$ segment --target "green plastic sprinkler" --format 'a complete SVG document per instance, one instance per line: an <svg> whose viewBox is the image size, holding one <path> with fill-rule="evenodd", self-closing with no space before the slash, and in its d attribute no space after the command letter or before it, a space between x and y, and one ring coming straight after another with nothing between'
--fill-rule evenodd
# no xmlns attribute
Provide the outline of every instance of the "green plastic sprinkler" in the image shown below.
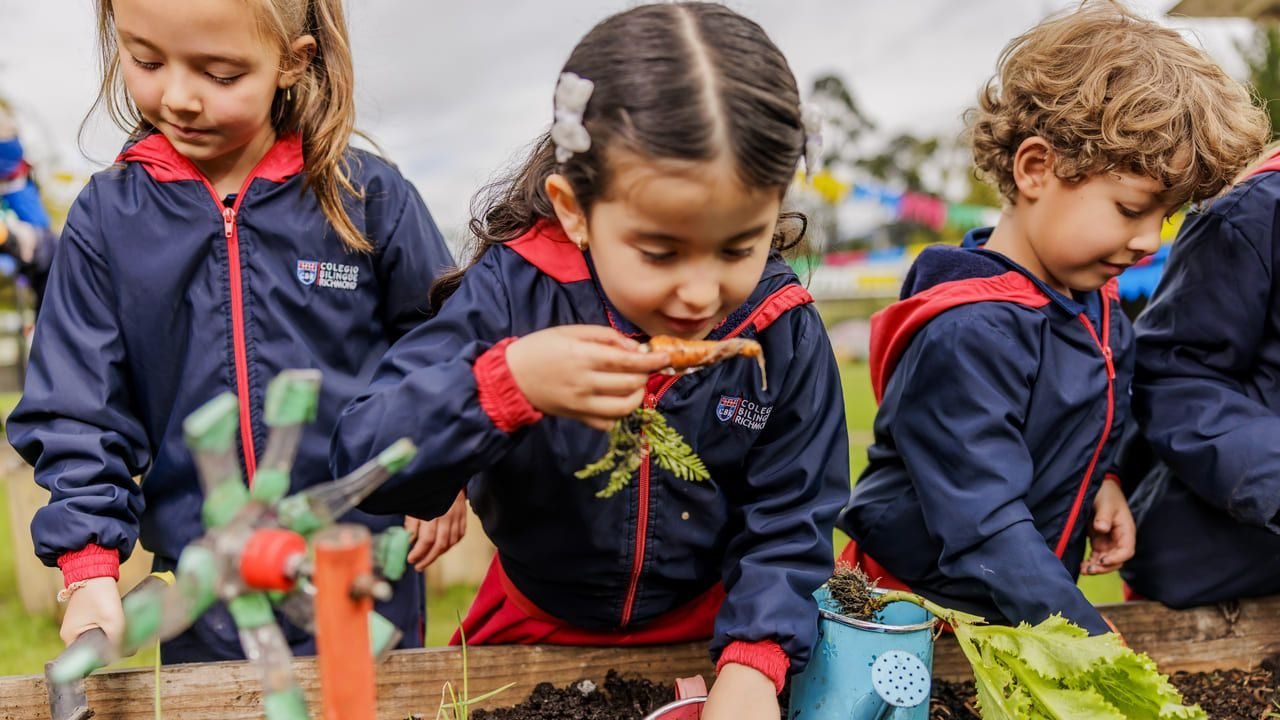
<svg viewBox="0 0 1280 720"><path fill-rule="evenodd" d="M52 691L75 685L95 670L156 641L173 638L188 628L217 600L226 604L237 627L244 655L259 669L266 720L305 720L308 716L304 696L292 673L292 653L274 614L276 610L303 629L314 633L314 595L310 540L319 531L330 527L412 459L417 448L404 438L346 477L290 495L291 471L304 426L315 419L321 376L317 370L286 370L269 384L264 415L270 431L267 446L251 486L244 482L237 453L239 409L235 395L224 392L187 417L183 427L204 494L201 518L207 532L183 549L172 584L151 582L137 588L123 599L126 623L122 641L116 647L99 636L72 643L46 670ZM394 527L374 537L372 561L377 577L371 593L384 599L390 596L390 584L404 575L410 539L403 527ZM370 610L371 652L375 660L397 644L401 634L389 620Z"/></svg>

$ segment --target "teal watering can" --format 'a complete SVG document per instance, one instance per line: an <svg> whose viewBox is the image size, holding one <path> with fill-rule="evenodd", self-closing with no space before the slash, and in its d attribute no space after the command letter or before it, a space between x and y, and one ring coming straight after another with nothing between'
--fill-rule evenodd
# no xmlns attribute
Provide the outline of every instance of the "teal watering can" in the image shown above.
<svg viewBox="0 0 1280 720"><path fill-rule="evenodd" d="M913 604L904 602L890 603L871 620L854 619L840 614L824 585L814 593L819 607L819 639L805 671L793 677L788 717L794 720L928 720L935 619L928 612Z"/></svg>

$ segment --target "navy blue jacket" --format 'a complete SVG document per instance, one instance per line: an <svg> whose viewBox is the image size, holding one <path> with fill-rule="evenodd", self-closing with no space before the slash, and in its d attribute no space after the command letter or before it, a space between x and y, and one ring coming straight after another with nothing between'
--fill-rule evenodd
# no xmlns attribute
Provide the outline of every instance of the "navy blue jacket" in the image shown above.
<svg viewBox="0 0 1280 720"><path fill-rule="evenodd" d="M867 466L839 523L866 553L913 590L947 606L985 616L991 621L1037 622L1057 612L1094 633L1108 632L1105 622L1075 586L1096 490L1111 462L1127 416L1132 367L1132 330L1120 310L1114 282L1103 288L1099 329L1088 319L1083 305L1056 293L1004 256L973 246L986 240L988 230L972 233L965 248L933 247L922 252L908 275L900 301L873 319L871 370L880 404Z"/></svg>
<svg viewBox="0 0 1280 720"><path fill-rule="evenodd" d="M1264 170L1188 216L1173 247L1160 285L1137 323L1137 373L1134 386L1134 414L1159 463L1129 496L1139 528L1137 554L1122 571L1127 582L1142 595L1178 608L1233 598L1280 593L1280 278L1280 164L1273 160Z"/></svg>
<svg viewBox="0 0 1280 720"><path fill-rule="evenodd" d="M809 295L782 260L771 258L751 298L710 335L711 340L737 335L760 341L767 359L768 391L751 359L730 360L694 374L668 378L646 397L683 435L711 472L711 481L691 484L647 463L623 491L605 500L594 497L605 478L576 479L573 473L604 454L606 435L560 416L517 422L481 395L491 348L504 339L559 325L596 324L631 330L608 306L585 257L556 226L543 224L518 240L488 249L438 315L397 342L380 367L370 389L344 412L335 436L334 470L346 473L404 434L422 448L413 462L365 503L373 511L394 509L426 517L440 514L470 478L469 497L497 548L503 568L518 590L542 610L577 627L595 630L641 625L723 583L728 595L716 620L713 658L731 641L776 641L791 659L793 671L803 667L816 636L816 606L810 594L831 575L833 561L831 533L836 513L848 498L848 448L839 376L826 333Z"/></svg>
<svg viewBox="0 0 1280 720"><path fill-rule="evenodd" d="M180 427L183 419L220 392L236 392L241 403L243 465L253 466L267 443L262 406L267 383L284 368L314 367L324 372L317 420L304 431L293 470L291 491L329 480L328 443L341 408L366 385L378 360L391 343L427 316L427 291L434 276L453 261L417 192L392 166L372 155L352 150L354 183L365 190L364 203L352 203L353 220L377 248L373 254L348 253L328 225L313 194L303 190L301 142L293 136L273 145L228 208L200 172L157 132L126 148L116 166L94 175L71 209L37 328L23 398L9 420L8 437L52 497L31 522L36 552L46 564L92 545L117 550L123 561L139 536L161 567L170 567L186 544L203 532L199 513L203 497ZM413 637L419 635L420 583L410 572L387 614ZM377 530L403 520L359 515L358 520ZM225 648L238 655L235 631L227 627Z"/></svg>

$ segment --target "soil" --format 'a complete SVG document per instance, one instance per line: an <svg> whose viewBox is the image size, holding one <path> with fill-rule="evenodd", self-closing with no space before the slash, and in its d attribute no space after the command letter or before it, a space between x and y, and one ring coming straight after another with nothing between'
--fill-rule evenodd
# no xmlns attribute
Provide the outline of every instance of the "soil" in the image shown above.
<svg viewBox="0 0 1280 720"><path fill-rule="evenodd" d="M831 598L840 609L841 614L849 617L870 619L876 611L873 590L875 586L860 567L854 567L841 563L827 583Z"/></svg>
<svg viewBox="0 0 1280 720"><path fill-rule="evenodd" d="M541 683L535 687L528 700L514 707L487 711L472 711L469 716L474 720L639 720L654 710L674 700L674 686L655 683L645 679L623 679L612 669L607 675L602 688L589 681L582 681L559 689L548 683Z"/></svg>
<svg viewBox="0 0 1280 720"><path fill-rule="evenodd" d="M472 711L473 720L639 720L649 713L674 699L673 687L640 679L625 679L610 670L602 688L587 682L579 682L559 689L546 682L536 686L528 700L514 707L489 711ZM1171 682L1182 692L1186 703L1198 703L1213 720L1280 720L1280 663L1273 660L1252 671L1234 670L1203 673L1178 672L1171 676ZM972 682L957 683L935 679L930 714L930 720L978 720ZM780 698L785 718L786 696Z"/></svg>
<svg viewBox="0 0 1280 720"><path fill-rule="evenodd" d="M1199 704L1212 720L1280 720L1280 691L1277 662L1273 661L1253 671L1231 670L1202 673L1177 672L1170 676L1171 683L1183 694L1185 704ZM955 683L935 679L930 714L930 720L978 720L972 682Z"/></svg>

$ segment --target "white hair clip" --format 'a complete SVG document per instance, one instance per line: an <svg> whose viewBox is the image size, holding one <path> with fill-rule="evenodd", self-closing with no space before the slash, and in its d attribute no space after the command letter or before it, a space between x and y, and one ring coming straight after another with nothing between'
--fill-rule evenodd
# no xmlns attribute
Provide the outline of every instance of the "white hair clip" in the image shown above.
<svg viewBox="0 0 1280 720"><path fill-rule="evenodd" d="M822 147L822 126L823 114L819 106L811 103L802 103L801 108L801 117L805 134L804 155L806 174L812 176L816 173Z"/></svg>
<svg viewBox="0 0 1280 720"><path fill-rule="evenodd" d="M559 163L567 162L574 154L587 151L591 145L591 138L583 123L583 117L594 87L594 83L573 73L561 73L554 95L554 121L550 135L556 147L556 158Z"/></svg>

